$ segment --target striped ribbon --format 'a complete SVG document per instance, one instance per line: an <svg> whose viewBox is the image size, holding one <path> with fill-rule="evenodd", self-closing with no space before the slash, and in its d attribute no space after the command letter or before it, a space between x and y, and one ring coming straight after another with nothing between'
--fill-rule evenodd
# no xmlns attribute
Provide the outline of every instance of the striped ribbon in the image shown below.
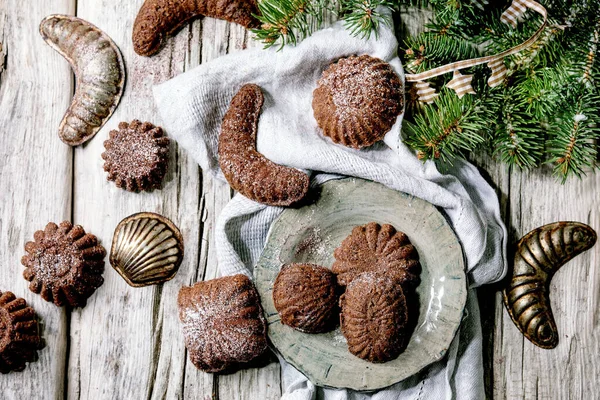
<svg viewBox="0 0 600 400"><path fill-rule="evenodd" d="M516 28L519 19L523 16L527 9L527 5L525 0L514 0L510 7L503 13L501 17L501 21L512 26L514 28Z"/></svg>
<svg viewBox="0 0 600 400"><path fill-rule="evenodd" d="M489 4L489 1L487 0L472 0L472 2L471 3L478 8L483 11Z"/></svg>
<svg viewBox="0 0 600 400"><path fill-rule="evenodd" d="M501 21L514 27L528 8L542 15L543 21L541 25L535 33L526 41L517 46L495 55L459 61L416 74L406 74L406 82L416 82L420 102L431 103L438 94L424 81L450 72L454 72L453 79L446 85L456 91L457 95L461 97L468 93L475 94L471 84L472 75L463 75L458 71L460 70L487 63L492 72L491 76L488 80L488 86L493 87L500 85L503 81L506 74L506 68L504 64L504 58L522 51L528 48L536 42L544 30L547 25L547 11L543 6L532 0L514 0L511 5L501 16ZM486 3L487 5L487 0L474 0L475 5Z"/></svg>
<svg viewBox="0 0 600 400"><path fill-rule="evenodd" d="M502 84L507 73L507 71L503 57L488 63L488 67L491 69L492 73L488 80L488 85L493 88Z"/></svg>

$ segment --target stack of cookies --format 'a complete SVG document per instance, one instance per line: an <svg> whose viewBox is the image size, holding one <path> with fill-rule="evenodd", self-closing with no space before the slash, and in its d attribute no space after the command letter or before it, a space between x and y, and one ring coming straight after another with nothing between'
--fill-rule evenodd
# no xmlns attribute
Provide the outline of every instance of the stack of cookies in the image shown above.
<svg viewBox="0 0 600 400"><path fill-rule="evenodd" d="M331 270L324 267L311 264L285 264L276 279L273 290L273 301L283 324L306 333L319 333L334 329L339 319L341 330L347 341L349 351L356 356L371 362L386 362L396 358L406 349L416 317L417 294L416 289L420 282L421 267L417 251L406 235L390 225L372 222L365 225L355 227L351 233L334 252L335 261Z"/></svg>

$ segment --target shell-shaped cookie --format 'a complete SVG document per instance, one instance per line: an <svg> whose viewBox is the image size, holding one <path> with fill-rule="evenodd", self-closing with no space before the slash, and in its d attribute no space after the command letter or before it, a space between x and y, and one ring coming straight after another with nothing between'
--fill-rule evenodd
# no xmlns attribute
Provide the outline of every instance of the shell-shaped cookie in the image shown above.
<svg viewBox="0 0 600 400"><path fill-rule="evenodd" d="M222 19L239 24L247 28L258 27L259 21L253 16L259 14L256 0L228 0L224 1L210 0L180 0L176 1L170 0L146 0L140 9L134 23L132 37L134 49L138 55L150 56L159 51L166 37L176 31L195 17L204 16Z"/></svg>
<svg viewBox="0 0 600 400"><path fill-rule="evenodd" d="M405 233L399 232L392 226L388 224L382 225L372 222L365 225L355 227L350 234L334 252L335 261L332 267L333 272L338 275L338 283L343 286L348 285L355 277L364 272L373 271L379 271L394 277L397 281L407 284L411 287L416 287L420 282L421 267L418 253Z"/></svg>
<svg viewBox="0 0 600 400"><path fill-rule="evenodd" d="M275 307L281 318L282 323L303 332L310 333L326 332L334 328L337 322L338 304L336 277L330 270L324 267L312 264L288 264L283 266L274 283L273 290L273 298Z"/></svg>
<svg viewBox="0 0 600 400"><path fill-rule="evenodd" d="M17 298L13 293L0 291L0 373L4 374L13 371L20 371L24 370L27 362L31 362L37 360L37 350L41 349L45 346L40 334L37 321L35 311L27 305L25 300L21 298Z"/></svg>
<svg viewBox="0 0 600 400"><path fill-rule="evenodd" d="M589 249L596 243L597 235L592 228L584 224L576 222L556 222L538 228L528 233L518 242L515 255L512 274L503 292L504 303L510 316L517 327L530 341L541 348L550 349L554 348L558 345L559 337L550 302L549 293L550 282L554 274L560 267L579 254Z"/></svg>
<svg viewBox="0 0 600 400"><path fill-rule="evenodd" d="M254 84L248 84L243 86L233 98L229 108L223 119L218 147L219 165L225 177L233 189L250 199L260 203L275 206L289 206L301 200L307 194L309 186L309 179L308 175L296 169L277 164L269 160L256 150L256 138L259 116L264 98L260 87Z"/></svg>
<svg viewBox="0 0 600 400"><path fill-rule="evenodd" d="M62 141L69 145L74 146L81 144L92 138L110 117L116 108L121 98L125 82L125 68L121 53L116 45L107 34L88 22L79 18L65 15L50 15L41 22L39 29L44 40L68 61L75 74L76 80L76 85L74 97L59 126L59 135Z"/></svg>
<svg viewBox="0 0 600 400"><path fill-rule="evenodd" d="M267 327L257 290L247 276L239 274L197 283L190 287L182 287L178 296L179 317L181 322L185 343L191 360L196 367L206 372L218 372L230 369L238 364L248 362L262 354L267 349Z"/></svg>
<svg viewBox="0 0 600 400"><path fill-rule="evenodd" d="M366 272L355 278L347 287L340 300L341 311L340 318L342 332L347 340L349 351L358 357L371 362L385 362L395 359L405 348L408 342L408 310L404 293L401 286L384 274L376 272Z"/></svg>
<svg viewBox="0 0 600 400"><path fill-rule="evenodd" d="M404 97L404 87L402 81L389 64L379 59L366 55L343 58L332 64L324 71L313 93L313 99L312 106L315 118L324 135L330 137L334 143L338 143L349 147L358 148L369 146L382 139L395 123L398 116L403 112Z"/></svg>
<svg viewBox="0 0 600 400"><path fill-rule="evenodd" d="M168 219L158 214L147 212L142 212L130 216L122 220L115 229L110 256L110 262L113 267L130 286L138 287L150 285L168 281L174 277L182 261L184 253L183 238L178 228Z"/></svg>

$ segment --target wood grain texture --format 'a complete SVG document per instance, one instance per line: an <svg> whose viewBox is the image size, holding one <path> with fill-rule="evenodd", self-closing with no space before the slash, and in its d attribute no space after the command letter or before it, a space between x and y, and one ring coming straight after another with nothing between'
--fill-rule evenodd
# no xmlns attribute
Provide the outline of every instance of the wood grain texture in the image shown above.
<svg viewBox="0 0 600 400"><path fill-rule="evenodd" d="M63 393L68 327L68 319L66 310L45 301L38 295L31 292L22 274L24 269L20 262L26 242L32 240L35 231L44 228L48 221L60 222L71 218L72 149L61 142L57 134L60 121L69 104L73 89L72 75L66 61L43 42L38 33L39 22L50 12L73 12L75 1L59 0L36 2L25 8L19 0L0 1L0 35L6 63L1 76L0 99L0 205L0 290L10 290L33 306L41 320L46 347L39 352L39 361L29 364L23 372L0 375L0 398L5 399L34 399L62 397Z"/></svg>
<svg viewBox="0 0 600 400"><path fill-rule="evenodd" d="M600 272L598 264L600 257L600 246L595 247L579 256L560 269L551 282L550 299L560 337L559 345L553 350L540 349L524 338L513 324L506 310L500 306L501 298L497 294L496 323L494 342L494 398L584 399L597 397L600 385L600 335L598 329L600 310ZM593 175L580 181L572 180L562 187L551 175L549 168L545 168L529 173L512 172L510 183L510 212L507 224L511 233L511 243L515 243L521 237L538 226L561 220L572 220L586 223L596 230L600 230L600 217L595 189L600 183L600 176Z"/></svg>
<svg viewBox="0 0 600 400"><path fill-rule="evenodd" d="M114 229L122 218L139 211L157 212L172 220L181 230L184 238L185 254L184 261L174 279L164 284L141 288L132 288L107 264L104 284L85 309L73 313L71 320L71 345L69 359L69 396L90 399L183 398L185 377L185 351L178 324L176 300L179 287L195 279L198 260L198 246L200 238L200 177L198 168L174 143L171 150L171 162L162 190L145 193L131 193L120 189L106 179L100 155L109 130L115 128L119 122L135 119L161 124L152 96L152 86L183 72L186 66L186 56L197 43L192 43L186 35L177 35L156 57L144 58L134 53L131 42L131 25L143 1L132 2L79 0L76 15L93 23L110 35L120 48L128 68L127 86L121 103L113 117L91 142L75 152L74 220L94 230L106 245L110 243ZM203 396L212 393L212 380L203 380L196 390Z"/></svg>

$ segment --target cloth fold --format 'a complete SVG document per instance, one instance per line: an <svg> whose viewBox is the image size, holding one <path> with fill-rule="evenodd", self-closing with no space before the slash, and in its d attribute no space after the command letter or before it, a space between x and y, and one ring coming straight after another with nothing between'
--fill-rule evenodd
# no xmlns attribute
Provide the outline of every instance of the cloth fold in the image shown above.
<svg viewBox="0 0 600 400"><path fill-rule="evenodd" d="M232 97L243 84L255 83L262 87L265 98L258 129L257 150L274 162L312 172L311 185L317 185L340 176L352 176L375 181L421 198L435 205L444 212L462 244L471 288L501 279L506 271L506 230L501 220L497 196L472 164L458 160L446 174L439 173L434 162L422 162L401 141L401 115L383 141L367 149L355 150L334 144L320 133L312 112L312 93L323 70L332 62L341 57L356 54L367 54L387 61L404 80L404 73L398 56L393 27L382 26L377 37L366 40L354 37L339 23L330 28L319 31L295 47L287 47L278 52L274 50L245 50L219 58L178 76L154 88L155 99L167 132L199 163L203 170L224 179L218 167L217 152L220 123ZM480 317L475 291L470 289L463 322L445 357L411 378L376 393L360 393L352 391L317 388L293 367L281 359L284 399L423 399L484 399ZM215 243L220 270L224 275L244 273L250 276L264 246L269 227L284 208L261 205L237 194L223 209L217 221Z"/></svg>

